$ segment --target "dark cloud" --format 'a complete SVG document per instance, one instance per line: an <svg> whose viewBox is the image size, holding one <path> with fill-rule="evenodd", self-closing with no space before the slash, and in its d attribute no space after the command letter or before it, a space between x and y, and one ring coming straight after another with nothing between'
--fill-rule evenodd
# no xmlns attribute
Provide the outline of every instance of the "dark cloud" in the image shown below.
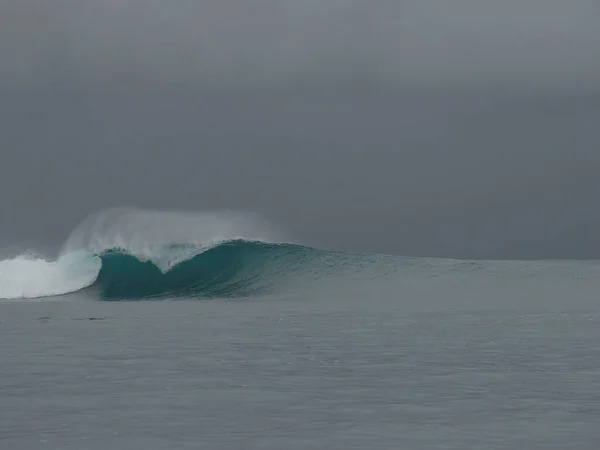
<svg viewBox="0 0 600 450"><path fill-rule="evenodd" d="M600 248L597 240L600 156L600 42L596 1L512 0L501 2L463 1L266 1L259 2L6 0L0 4L0 205L0 247L58 247L78 221L96 210L121 204L164 209L243 209L260 212L308 243L341 249L419 255L489 258L599 257Z"/></svg>

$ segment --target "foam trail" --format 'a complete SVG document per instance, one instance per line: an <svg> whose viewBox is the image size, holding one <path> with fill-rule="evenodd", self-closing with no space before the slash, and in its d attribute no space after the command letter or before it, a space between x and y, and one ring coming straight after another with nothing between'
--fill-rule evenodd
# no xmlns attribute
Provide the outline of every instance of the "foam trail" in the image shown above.
<svg viewBox="0 0 600 450"><path fill-rule="evenodd" d="M62 257L55 261L49 261L27 255L22 255L12 259L0 261L0 299L32 298L53 296L60 295L80 290L93 284L97 278L101 265L101 259L86 252L76 252Z"/></svg>

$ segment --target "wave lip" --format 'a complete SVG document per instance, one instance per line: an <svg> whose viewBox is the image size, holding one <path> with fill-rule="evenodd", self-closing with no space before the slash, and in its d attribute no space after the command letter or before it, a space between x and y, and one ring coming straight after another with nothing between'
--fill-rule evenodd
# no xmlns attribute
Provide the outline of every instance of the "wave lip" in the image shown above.
<svg viewBox="0 0 600 450"><path fill-rule="evenodd" d="M89 216L80 225L74 229L62 248L61 254L72 253L83 249L98 255L117 250L151 262L164 272L204 251L224 242L236 240L259 241L267 243L275 243L290 242L283 234L257 214L230 210L219 211L189 212L157 211L134 208L121 207L108 209Z"/></svg>

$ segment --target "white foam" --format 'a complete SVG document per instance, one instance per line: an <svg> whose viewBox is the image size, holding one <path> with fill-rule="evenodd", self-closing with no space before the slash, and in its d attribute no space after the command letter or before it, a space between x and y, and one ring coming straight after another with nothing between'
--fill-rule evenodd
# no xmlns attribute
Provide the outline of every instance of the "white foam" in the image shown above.
<svg viewBox="0 0 600 450"><path fill-rule="evenodd" d="M86 252L77 252L75 253L67 254L55 261L49 261L28 255L21 255L11 259L0 261L0 299L33 298L55 296L77 291L89 286L95 282L102 264L100 258Z"/></svg>

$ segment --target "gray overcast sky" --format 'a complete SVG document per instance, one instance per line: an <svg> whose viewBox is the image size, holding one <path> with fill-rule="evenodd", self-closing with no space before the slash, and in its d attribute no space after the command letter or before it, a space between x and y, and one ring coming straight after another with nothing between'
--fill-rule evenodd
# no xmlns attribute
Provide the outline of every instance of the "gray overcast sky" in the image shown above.
<svg viewBox="0 0 600 450"><path fill-rule="evenodd" d="M340 249L418 255L495 258L599 257L600 133L600 5L594 0L453 0L358 1L352 0L172 1L144 0L5 0L0 3L0 247L59 244L84 215L114 205L185 209L240 208L260 212L309 243Z"/></svg>
<svg viewBox="0 0 600 450"><path fill-rule="evenodd" d="M272 83L287 79L299 80L333 78L396 80L424 84L488 84L494 82L558 86L568 83L597 86L600 73L600 6L596 0L312 0L231 0L227 1L165 0L3 0L0 11L0 50L3 56L0 73L5 80L17 83L37 82L51 78L73 77L104 81L125 78L161 81L233 83L248 81Z"/></svg>

